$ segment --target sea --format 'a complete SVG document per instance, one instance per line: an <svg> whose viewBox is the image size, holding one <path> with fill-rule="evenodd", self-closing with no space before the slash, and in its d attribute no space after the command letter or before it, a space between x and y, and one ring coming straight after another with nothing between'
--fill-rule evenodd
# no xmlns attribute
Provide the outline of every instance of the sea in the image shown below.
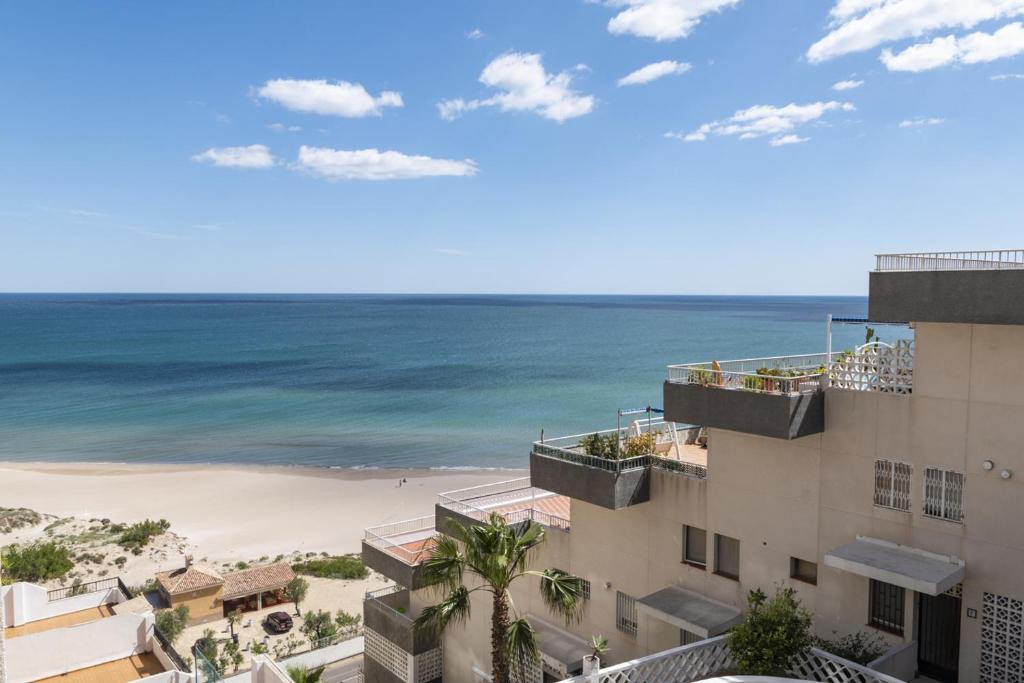
<svg viewBox="0 0 1024 683"><path fill-rule="evenodd" d="M868 303L864 297L421 295L98 295L0 295L0 461L151 463L236 463L347 468L489 469L527 467L530 445L544 431L547 438L615 427L618 410L660 406L667 364L823 352L826 344L826 316L865 317ZM849 348L865 341L863 324L835 326L833 349Z"/></svg>

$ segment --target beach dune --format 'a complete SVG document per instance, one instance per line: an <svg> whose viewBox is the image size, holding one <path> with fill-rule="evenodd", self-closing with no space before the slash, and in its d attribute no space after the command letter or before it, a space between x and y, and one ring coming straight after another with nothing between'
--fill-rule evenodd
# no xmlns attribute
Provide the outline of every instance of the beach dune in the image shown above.
<svg viewBox="0 0 1024 683"><path fill-rule="evenodd" d="M223 560L253 561L261 557L300 552L358 553L364 527L431 514L439 492L525 476L525 470L436 471L432 470L339 470L298 467L23 463L0 463L0 507L22 507L62 517L107 518L121 522L163 518L171 522L171 530L187 539L196 558L208 556Z"/></svg>

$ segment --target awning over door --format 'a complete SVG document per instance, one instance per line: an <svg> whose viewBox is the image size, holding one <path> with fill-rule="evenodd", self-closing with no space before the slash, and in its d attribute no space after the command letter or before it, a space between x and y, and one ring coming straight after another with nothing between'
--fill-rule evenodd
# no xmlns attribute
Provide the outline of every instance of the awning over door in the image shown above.
<svg viewBox="0 0 1024 683"><path fill-rule="evenodd" d="M536 633L538 645L544 665L567 678L581 669L583 657L591 653L591 648L585 640L535 617L531 615L529 620Z"/></svg>
<svg viewBox="0 0 1024 683"><path fill-rule="evenodd" d="M825 564L831 567L933 596L943 593L964 580L965 566L963 561L951 556L941 555L915 548L872 538L858 537L857 541L838 547L824 555Z"/></svg>
<svg viewBox="0 0 1024 683"><path fill-rule="evenodd" d="M677 587L667 587L637 600L636 606L639 613L645 613L659 620L690 632L704 639L718 635L726 631L740 620L741 612L736 608L713 601L697 593Z"/></svg>

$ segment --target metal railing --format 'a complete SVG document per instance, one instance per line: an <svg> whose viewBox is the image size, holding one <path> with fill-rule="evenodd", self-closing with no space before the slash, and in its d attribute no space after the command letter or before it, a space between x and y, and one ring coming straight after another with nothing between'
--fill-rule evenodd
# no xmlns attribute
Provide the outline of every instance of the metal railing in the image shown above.
<svg viewBox="0 0 1024 683"><path fill-rule="evenodd" d="M535 507L536 499L555 495L548 491L532 487L529 478L520 478L512 480L441 493L438 498L439 506L478 521L485 521L496 511L509 525L529 520L550 527L568 531L570 527L570 520L540 510ZM501 506L528 504L525 508L502 511Z"/></svg>
<svg viewBox="0 0 1024 683"><path fill-rule="evenodd" d="M160 646L177 670L187 673L191 673L191 669L182 656L178 653L173 644L161 630L154 625L154 636Z"/></svg>
<svg viewBox="0 0 1024 683"><path fill-rule="evenodd" d="M364 530L364 539L366 543L393 556L410 565L416 565L423 557L423 548L414 549L406 548L390 539L395 537L408 535L426 531L433 531L435 527L434 515L426 516L368 528Z"/></svg>
<svg viewBox="0 0 1024 683"><path fill-rule="evenodd" d="M675 365L668 366L668 382L680 384L697 384L711 387L774 394L792 395L817 392L822 386L822 378L826 373L829 365L839 354L818 353L809 354Z"/></svg>
<svg viewBox="0 0 1024 683"><path fill-rule="evenodd" d="M735 671L735 662L727 642L727 637L723 635L668 650L600 670L595 678L580 676L568 679L562 683L644 683L651 681L670 681L674 683L691 683ZM789 676L800 680L833 683L906 683L901 680L836 656L816 648L812 648L791 660Z"/></svg>
<svg viewBox="0 0 1024 683"><path fill-rule="evenodd" d="M130 593L119 577L112 577L78 584L49 590L47 593L47 598L48 602L91 593L119 589L122 593L124 599L130 598Z"/></svg>
<svg viewBox="0 0 1024 683"><path fill-rule="evenodd" d="M406 587L397 584L365 593L365 604L371 608L379 611L391 618L397 619L400 622L410 627L414 625L414 620L407 614L400 611L391 605L384 601L385 598L405 592L404 601L408 606L408 596Z"/></svg>
<svg viewBox="0 0 1024 683"><path fill-rule="evenodd" d="M876 272L913 271L946 271L1008 269L1024 269L1024 248L1013 250L996 250L885 254L876 255Z"/></svg>

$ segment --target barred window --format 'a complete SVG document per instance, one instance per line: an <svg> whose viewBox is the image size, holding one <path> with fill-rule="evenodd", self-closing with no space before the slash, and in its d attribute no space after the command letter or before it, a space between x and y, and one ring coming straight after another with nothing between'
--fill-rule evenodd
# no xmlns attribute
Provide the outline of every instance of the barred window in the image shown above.
<svg viewBox="0 0 1024 683"><path fill-rule="evenodd" d="M925 516L961 523L963 518L964 473L936 468L926 468L924 478L924 499L923 512Z"/></svg>
<svg viewBox="0 0 1024 683"><path fill-rule="evenodd" d="M580 579L581 591L581 596L583 600L590 600L591 596L591 582L588 580Z"/></svg>
<svg viewBox="0 0 1024 683"><path fill-rule="evenodd" d="M905 593L902 587L871 579L869 586L869 625L894 633L902 636L904 629L904 599Z"/></svg>
<svg viewBox="0 0 1024 683"><path fill-rule="evenodd" d="M638 631L638 619L635 598L617 590L616 601L616 625L617 629L635 637Z"/></svg>
<svg viewBox="0 0 1024 683"><path fill-rule="evenodd" d="M875 460L875 476L874 505L908 512L911 508L911 486L912 466L908 463L886 460Z"/></svg>

